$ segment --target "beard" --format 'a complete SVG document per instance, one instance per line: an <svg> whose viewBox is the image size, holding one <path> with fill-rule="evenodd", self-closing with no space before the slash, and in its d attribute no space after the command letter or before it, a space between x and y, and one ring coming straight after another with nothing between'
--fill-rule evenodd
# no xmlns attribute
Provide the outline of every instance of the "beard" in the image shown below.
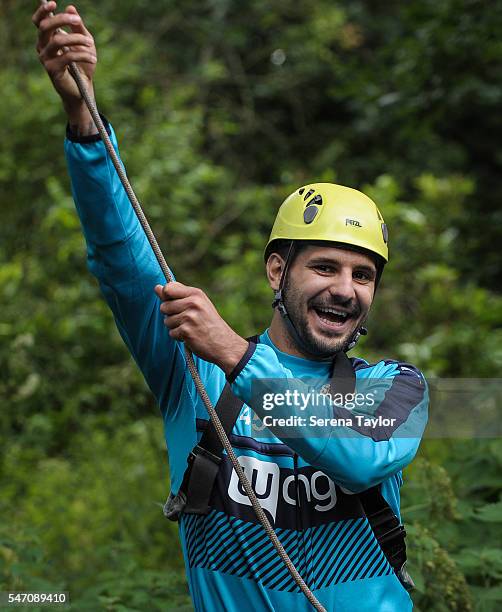
<svg viewBox="0 0 502 612"><path fill-rule="evenodd" d="M307 351L312 356L328 356L346 350L356 332L364 322L359 320L361 310L360 306L352 301L337 299L335 295L328 300L317 297L307 301L306 310L302 309L302 297L298 288L291 286L288 277L283 294L283 301L290 319L303 345L296 347L303 352ZM342 306L349 311L349 315L355 324L342 336L335 334L331 336L313 332L309 323L307 314L309 309L335 307ZM297 339L291 338L295 344Z"/></svg>

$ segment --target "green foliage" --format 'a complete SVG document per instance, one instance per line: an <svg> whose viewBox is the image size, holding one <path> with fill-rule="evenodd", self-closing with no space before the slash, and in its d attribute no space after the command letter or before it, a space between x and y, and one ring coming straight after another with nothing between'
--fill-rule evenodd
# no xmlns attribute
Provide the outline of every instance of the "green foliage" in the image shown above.
<svg viewBox="0 0 502 612"><path fill-rule="evenodd" d="M113 424L89 415L70 439L63 455L40 457L37 462L28 452L30 435L43 434L50 426L50 420L40 415L36 425L19 440L12 442L3 454L1 514L5 517L0 530L0 589L69 591L77 609L130 610L146 609L145 602L151 597L151 609L161 609L166 601L188 603L186 586L180 578L182 568L175 525L162 519L162 504L166 491L163 438L159 435L157 418ZM173 569L169 576L161 569L167 565Z"/></svg>
<svg viewBox="0 0 502 612"><path fill-rule="evenodd" d="M169 1L93 3L83 0L77 5L97 39L99 58L96 88L99 107L115 124L127 169L178 279L206 288L224 317L244 336L264 328L269 322L271 296L263 275L262 251L279 203L294 187L311 180L335 181L361 188L377 201L390 228L391 263L385 272L370 321L370 336L357 350L365 359L400 358L416 364L430 377L494 377L502 365L502 299L500 295L500 133L502 9L499 4L455 0L378 3L338 0ZM116 332L112 318L85 266L84 243L72 202L62 150L65 117L33 50L34 32L26 4L7 0L0 5L1 105L0 191L2 204L0 231L0 589L69 590L77 610L190 609L176 532L162 519L160 506L168 491L166 458L156 406ZM418 585L414 598L418 610L499 610L502 602L501 440L427 440L407 473L403 493L403 516L408 526L411 573Z"/></svg>
<svg viewBox="0 0 502 612"><path fill-rule="evenodd" d="M408 472L408 479L403 490L402 512L409 536L410 571L417 584L417 591L414 598L419 609L458 610L497 610L502 601L500 588L502 553L498 544L502 538L502 516L500 498L501 445L499 441L470 442L462 441L447 442L435 440L425 442L421 458L414 461Z"/></svg>

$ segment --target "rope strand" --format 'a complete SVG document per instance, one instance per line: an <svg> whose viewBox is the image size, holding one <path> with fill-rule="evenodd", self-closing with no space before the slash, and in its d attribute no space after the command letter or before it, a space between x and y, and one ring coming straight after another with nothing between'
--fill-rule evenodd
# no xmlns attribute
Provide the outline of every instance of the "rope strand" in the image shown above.
<svg viewBox="0 0 502 612"><path fill-rule="evenodd" d="M238 460L217 414L210 400L198 371L191 351L185 346L184 351L187 364L197 390L206 408L220 440L245 491L251 502L253 509L258 520L266 532L279 556L287 568L295 582L311 604L319 612L327 612L311 591L296 569L276 534L262 508L257 497ZM174 279L147 219L127 177L123 167L106 130L97 108L90 96L76 64L72 61L69 65L69 71L75 82L89 111L133 208L144 231L167 282L172 282ZM40 0L45 4L47 0Z"/></svg>

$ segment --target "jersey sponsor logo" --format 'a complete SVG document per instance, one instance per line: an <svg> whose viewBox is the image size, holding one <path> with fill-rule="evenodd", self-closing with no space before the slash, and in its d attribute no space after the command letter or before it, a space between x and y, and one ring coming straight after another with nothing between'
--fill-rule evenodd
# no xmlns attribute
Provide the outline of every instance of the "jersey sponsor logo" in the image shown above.
<svg viewBox="0 0 502 612"><path fill-rule="evenodd" d="M278 499L280 475L280 469L277 463L262 461L253 457L241 456L238 460L260 503L263 509L268 511L275 522ZM237 473L233 469L228 489L228 494L231 499L240 504L251 505L250 501L238 479Z"/></svg>
<svg viewBox="0 0 502 612"><path fill-rule="evenodd" d="M286 470L282 470L277 463L260 460L254 457L246 456L240 456L238 460L246 476L250 482L263 509L267 511L274 522L276 518L278 503L296 506L297 502L295 475L288 469L289 475L285 475ZM318 512L326 512L334 508L337 502L337 494L335 484L328 476L321 471L317 470L312 473L303 473L299 471L297 475L300 503L307 502L312 509ZM238 479L237 475L233 469L228 488L228 496L237 503L251 507L251 503Z"/></svg>

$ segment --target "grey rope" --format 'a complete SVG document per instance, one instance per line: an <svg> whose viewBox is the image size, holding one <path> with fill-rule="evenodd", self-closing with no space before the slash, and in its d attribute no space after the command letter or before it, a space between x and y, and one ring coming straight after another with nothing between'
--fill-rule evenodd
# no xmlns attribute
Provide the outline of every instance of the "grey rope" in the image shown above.
<svg viewBox="0 0 502 612"><path fill-rule="evenodd" d="M327 612L317 599L299 574L273 529L260 504L257 497L238 460L216 412L212 404L196 367L191 351L185 346L185 356L187 364L197 390L206 408L217 434L250 501L256 516L269 537L278 554L298 586L315 609L319 612ZM90 96L75 62L71 62L68 70L75 81L88 109L130 201L167 281L172 282L174 278L168 266L154 234L127 177L122 165L110 139L96 106ZM48 0L41 0L42 4Z"/></svg>

